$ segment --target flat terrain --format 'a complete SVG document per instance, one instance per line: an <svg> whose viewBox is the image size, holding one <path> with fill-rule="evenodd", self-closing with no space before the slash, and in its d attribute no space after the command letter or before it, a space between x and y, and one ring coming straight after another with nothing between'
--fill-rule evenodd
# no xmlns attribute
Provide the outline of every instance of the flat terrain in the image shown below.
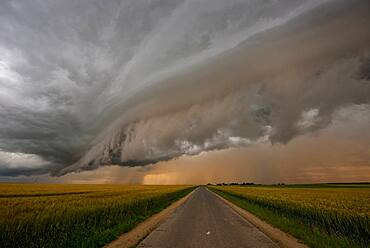
<svg viewBox="0 0 370 248"><path fill-rule="evenodd" d="M24 184L0 184L0 247L101 247L116 238L121 234L130 230L138 224L154 214L160 211L192 191L194 187L184 186L138 186L116 185L68 185Z"/></svg>
<svg viewBox="0 0 370 248"><path fill-rule="evenodd" d="M242 217L214 193L219 195L283 231L294 236L311 247L323 248L332 247L368 247L370 234L370 184L321 184L319 185L249 186L222 186L198 187L166 220L140 243L138 247L216 247L278 247L272 240ZM192 191L195 187L187 186L137 186L115 185L48 185L26 184L0 184L0 247L101 247L134 228L148 218L166 208Z"/></svg>
<svg viewBox="0 0 370 248"><path fill-rule="evenodd" d="M313 247L346 247L350 248L359 247L367 247L370 242L370 184L362 183L364 184L325 184L303 185L253 186L211 186L209 188L231 202L248 211L263 220L303 241L305 243Z"/></svg>
<svg viewBox="0 0 370 248"><path fill-rule="evenodd" d="M169 218L138 245L138 247L165 248L180 248L184 247L189 248L193 247L206 248L223 248L242 247L246 248L250 247L271 248L279 247L273 241L237 213L211 192L204 187L200 187L193 192L189 199L172 214Z"/></svg>

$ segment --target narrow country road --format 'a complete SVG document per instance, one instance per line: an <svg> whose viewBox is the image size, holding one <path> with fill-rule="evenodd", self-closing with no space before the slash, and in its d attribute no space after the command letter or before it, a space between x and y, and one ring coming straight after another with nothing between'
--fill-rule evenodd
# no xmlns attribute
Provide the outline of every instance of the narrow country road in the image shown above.
<svg viewBox="0 0 370 248"><path fill-rule="evenodd" d="M267 248L278 247L272 240L228 206L220 199L204 187L200 187L194 191L190 198L171 215L168 219L145 238L137 247L143 248L145 247L158 248L232 248L237 247L244 248Z"/></svg>

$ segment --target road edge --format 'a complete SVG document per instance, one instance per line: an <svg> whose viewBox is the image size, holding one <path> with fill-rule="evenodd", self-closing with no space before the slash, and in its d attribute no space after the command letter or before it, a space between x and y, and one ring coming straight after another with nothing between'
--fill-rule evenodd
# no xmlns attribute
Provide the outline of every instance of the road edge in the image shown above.
<svg viewBox="0 0 370 248"><path fill-rule="evenodd" d="M187 201L187 200L193 193L197 188L195 189L182 198L173 203L163 210L153 215L139 224L131 230L121 235L115 240L111 242L104 246L104 248L128 248L133 247L136 245L144 238L149 234L164 221L179 207Z"/></svg>
<svg viewBox="0 0 370 248"><path fill-rule="evenodd" d="M294 237L286 233L266 222L260 219L251 213L244 209L227 200L221 196L207 188L209 191L215 195L241 216L248 221L265 234L278 244L281 248L310 248L305 244L300 241Z"/></svg>

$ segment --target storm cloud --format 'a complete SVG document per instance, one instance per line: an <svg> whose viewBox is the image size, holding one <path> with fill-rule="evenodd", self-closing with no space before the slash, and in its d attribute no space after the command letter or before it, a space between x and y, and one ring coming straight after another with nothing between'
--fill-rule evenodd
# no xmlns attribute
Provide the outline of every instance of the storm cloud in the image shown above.
<svg viewBox="0 0 370 248"><path fill-rule="evenodd" d="M95 169L103 165L139 166L169 160L185 155L194 155L207 151L250 146L267 143L285 145L297 137L325 128L333 123L333 114L342 108L357 106L370 110L370 1L318 0L267 1L239 0L227 1L219 0L187 1L183 0L133 1L14 1L0 2L0 175L14 175L40 173L59 175L75 171Z"/></svg>

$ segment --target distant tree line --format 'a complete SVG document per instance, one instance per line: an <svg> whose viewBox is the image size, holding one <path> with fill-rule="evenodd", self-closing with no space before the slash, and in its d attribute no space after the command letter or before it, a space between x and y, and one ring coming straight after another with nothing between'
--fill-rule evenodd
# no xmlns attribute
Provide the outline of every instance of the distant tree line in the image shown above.
<svg viewBox="0 0 370 248"><path fill-rule="evenodd" d="M232 182L230 183L220 183L214 184L208 183L208 185L226 186L230 186L234 185L239 186L237 185L242 186L248 186L255 185L259 185L261 184L256 184L252 182L246 182L240 183Z"/></svg>
<svg viewBox="0 0 370 248"><path fill-rule="evenodd" d="M249 182L235 183L237 182L226 183L222 182L224 183L220 183L214 184L210 183L206 184L209 185L226 186L254 186L263 185L261 184L256 184L253 182ZM286 184L284 183L279 183L277 184L273 184L279 186L283 186Z"/></svg>

